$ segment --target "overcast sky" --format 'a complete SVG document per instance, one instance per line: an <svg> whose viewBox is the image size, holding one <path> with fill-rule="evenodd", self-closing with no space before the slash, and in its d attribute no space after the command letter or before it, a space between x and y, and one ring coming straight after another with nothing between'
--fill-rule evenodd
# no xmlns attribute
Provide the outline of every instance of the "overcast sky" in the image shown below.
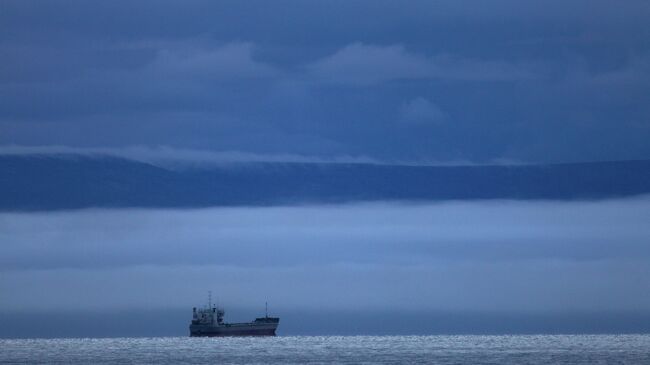
<svg viewBox="0 0 650 365"><path fill-rule="evenodd" d="M49 1L1 1L0 23L0 146L54 146L93 148L165 148L246 154L402 161L576 161L650 158L650 5L644 0L451 1L175 1Z"/></svg>
<svg viewBox="0 0 650 365"><path fill-rule="evenodd" d="M477 0L179 1L61 1L0 0L0 153L110 153L142 160L215 161L225 160L472 164L650 159L650 3L646 0ZM201 305L208 289L230 308L251 307L268 300L278 312L334 310L562 312L647 312L650 307L649 197L616 200L559 202L528 201L452 202L437 204L384 203L289 207L140 210L122 209L0 214L0 312L16 322L0 335L15 336L25 322L11 313L78 310L188 309L175 328L185 330L191 306Z"/></svg>

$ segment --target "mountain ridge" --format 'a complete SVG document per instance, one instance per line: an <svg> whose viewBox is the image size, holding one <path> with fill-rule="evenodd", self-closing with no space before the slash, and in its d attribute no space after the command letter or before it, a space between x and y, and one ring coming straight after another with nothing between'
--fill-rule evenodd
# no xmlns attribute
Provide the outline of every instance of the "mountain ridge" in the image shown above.
<svg viewBox="0 0 650 365"><path fill-rule="evenodd" d="M36 154L32 155L0 155L0 211L39 211L93 208L194 208L220 206L259 206L384 201L431 201L504 199L527 200L594 200L650 194L650 160L615 161L528 165L466 165L444 166L387 165L364 163L272 162L230 162L214 166L176 170L125 158L101 155L61 154L49 155Z"/></svg>

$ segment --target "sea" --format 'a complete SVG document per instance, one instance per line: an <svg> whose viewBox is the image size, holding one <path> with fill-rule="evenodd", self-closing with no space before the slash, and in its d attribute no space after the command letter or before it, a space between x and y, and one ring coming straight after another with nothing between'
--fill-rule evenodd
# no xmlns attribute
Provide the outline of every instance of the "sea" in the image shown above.
<svg viewBox="0 0 650 365"><path fill-rule="evenodd" d="M433 336L295 336L228 338L161 337L155 338L87 338L65 339L0 339L0 364L189 364L328 364L513 364L650 364L650 335L461 335L447 336L437 335Z"/></svg>

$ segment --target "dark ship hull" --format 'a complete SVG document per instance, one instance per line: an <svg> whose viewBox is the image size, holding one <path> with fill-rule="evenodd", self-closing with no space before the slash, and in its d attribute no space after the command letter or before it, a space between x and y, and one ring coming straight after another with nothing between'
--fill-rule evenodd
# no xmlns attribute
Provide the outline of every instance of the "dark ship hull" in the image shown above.
<svg viewBox="0 0 650 365"><path fill-rule="evenodd" d="M222 327L212 327L214 328L200 329L190 329L190 337L216 337L245 336L275 336L275 328L244 328Z"/></svg>
<svg viewBox="0 0 650 365"><path fill-rule="evenodd" d="M190 325L190 337L218 337L241 336L275 336L278 323L259 324L253 323L242 323L224 324L216 326L206 325Z"/></svg>

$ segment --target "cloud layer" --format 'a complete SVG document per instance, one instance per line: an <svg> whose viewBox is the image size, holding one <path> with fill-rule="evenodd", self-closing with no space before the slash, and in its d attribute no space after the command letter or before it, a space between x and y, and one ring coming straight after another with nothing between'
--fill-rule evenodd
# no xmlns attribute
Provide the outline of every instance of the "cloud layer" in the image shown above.
<svg viewBox="0 0 650 365"><path fill-rule="evenodd" d="M57 213L0 215L0 230L2 236L0 289L13 295L0 298L0 310L15 310L26 306L40 308L129 308L190 306L208 290L214 290L227 302L241 305L266 298L283 307L306 308L373 308L377 309L546 311L551 310L642 310L650 303L647 293L650 251L646 241L650 233L644 218L650 213L650 200L645 199L572 203L532 203L524 202L452 203L425 205L368 204L362 205L150 211L140 210L84 211ZM37 300L45 295L47 302Z"/></svg>
<svg viewBox="0 0 650 365"><path fill-rule="evenodd" d="M213 3L201 1L188 2L181 7L174 2L110 3L64 1L49 7L23 0L6 6L0 19L0 129L0 145L57 145L92 148L163 145L185 150L236 151L255 154L333 156L366 156L374 160L488 161L498 159L550 162L649 158L649 83L648 9L643 1L555 1L523 4L502 0L489 4L459 5L452 1L413 1L406 5L373 1L300 4L292 1L246 5L237 2ZM440 115L441 110L447 123L424 123ZM426 100L433 104L427 107L417 100Z"/></svg>

